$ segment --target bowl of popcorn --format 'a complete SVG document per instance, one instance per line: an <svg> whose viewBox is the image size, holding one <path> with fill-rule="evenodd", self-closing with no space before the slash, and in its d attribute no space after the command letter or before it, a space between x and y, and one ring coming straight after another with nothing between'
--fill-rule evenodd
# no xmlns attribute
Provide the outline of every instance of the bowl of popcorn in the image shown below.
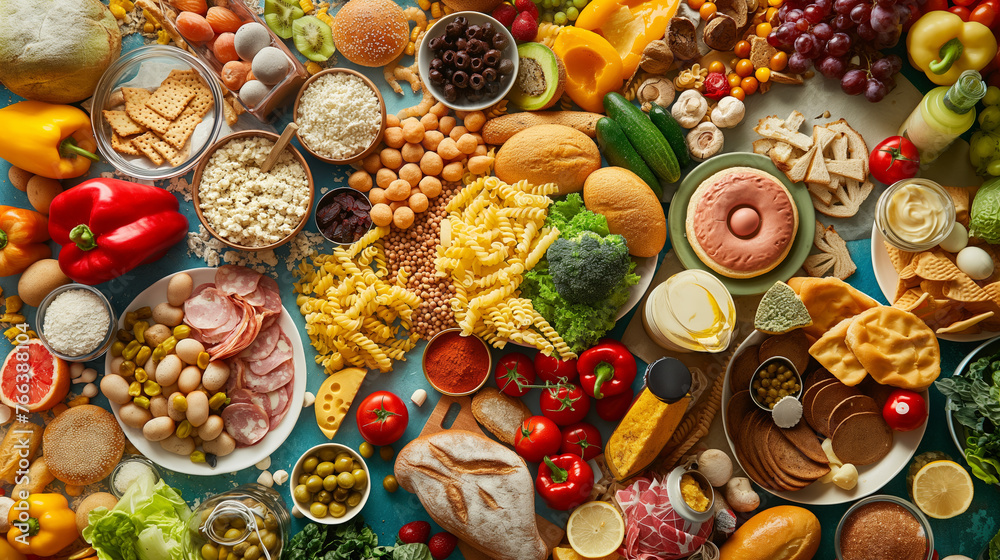
<svg viewBox="0 0 1000 560"><path fill-rule="evenodd" d="M385 132L386 112L384 100L376 85L367 77L356 71L343 68L330 68L317 73L307 80L299 92L294 105L294 120L297 126L296 136L303 147L311 154L322 161L333 164L349 164L360 160L375 151Z"/></svg>
<svg viewBox="0 0 1000 560"><path fill-rule="evenodd" d="M203 158L220 134L224 120L222 108L224 94L218 80L204 63L190 54L172 46L147 45L124 54L105 71L98 83L93 99L92 124L101 156L125 175L145 180L160 180L186 174Z"/></svg>
<svg viewBox="0 0 1000 560"><path fill-rule="evenodd" d="M313 177L304 156L289 143L283 148L270 168L265 170L265 164L279 138L277 134L261 130L248 130L230 134L213 144L195 168L192 184L193 201L196 213L201 223L209 233L230 247L247 251L259 251L276 248L290 241L305 225L313 203L314 191Z"/></svg>

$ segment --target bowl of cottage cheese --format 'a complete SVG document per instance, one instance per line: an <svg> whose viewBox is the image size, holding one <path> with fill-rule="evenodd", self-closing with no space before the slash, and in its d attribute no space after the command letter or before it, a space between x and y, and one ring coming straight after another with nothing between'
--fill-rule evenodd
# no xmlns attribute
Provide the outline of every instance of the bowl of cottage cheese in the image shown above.
<svg viewBox="0 0 1000 560"><path fill-rule="evenodd" d="M290 144L285 147L271 169L263 173L262 167L279 135L257 129L231 134L218 141L195 169L192 185L194 207L199 220L208 232L230 247L247 251L259 251L276 248L290 241L304 226L311 210L314 194L313 177L302 154Z"/></svg>

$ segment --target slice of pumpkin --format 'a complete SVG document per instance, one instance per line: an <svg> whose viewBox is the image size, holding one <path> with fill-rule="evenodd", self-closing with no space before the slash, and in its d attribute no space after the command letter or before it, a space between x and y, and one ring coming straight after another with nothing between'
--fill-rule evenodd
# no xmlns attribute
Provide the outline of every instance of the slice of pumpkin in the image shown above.
<svg viewBox="0 0 1000 560"><path fill-rule="evenodd" d="M561 60L550 48L540 43L529 42L518 45L518 53L520 58L518 74L515 83L508 96L509 100L523 110L532 111L546 109L556 104L563 94L566 80L566 70Z"/></svg>

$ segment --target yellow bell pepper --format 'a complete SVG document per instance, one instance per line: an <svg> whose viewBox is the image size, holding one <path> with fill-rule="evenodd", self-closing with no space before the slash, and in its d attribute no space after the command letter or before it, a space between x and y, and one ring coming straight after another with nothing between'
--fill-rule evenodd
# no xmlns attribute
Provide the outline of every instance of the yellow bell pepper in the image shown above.
<svg viewBox="0 0 1000 560"><path fill-rule="evenodd" d="M27 500L20 501L14 496L15 502L8 513L8 521L11 527L7 534L7 542L20 554L32 554L40 556L53 556L76 540L78 536L75 513L69 507L66 498L60 494L48 493L30 494Z"/></svg>
<svg viewBox="0 0 1000 560"><path fill-rule="evenodd" d="M59 105L30 100L17 103L0 109L0 156L11 164L34 174L54 179L75 178L87 173L92 162L100 160L94 153L97 148L89 116L81 109L68 105Z"/></svg>
<svg viewBox="0 0 1000 560"><path fill-rule="evenodd" d="M984 25L977 22L964 22L958 15L945 11L931 11L916 21L907 33L907 50L911 64L916 68L924 72L931 81L939 85L953 85L965 70L981 70L997 55L998 43L991 30Z"/></svg>
<svg viewBox="0 0 1000 560"><path fill-rule="evenodd" d="M0 539L0 558L4 558L6 560L26 560L26 556L15 549L5 539Z"/></svg>
<svg viewBox="0 0 1000 560"><path fill-rule="evenodd" d="M566 71L565 91L575 103L585 110L597 113L603 112L603 98L606 93L619 89L622 84L622 62L613 46L605 39L596 33L576 27L568 26L562 29L555 41L552 48L562 61Z"/></svg>
<svg viewBox="0 0 1000 560"><path fill-rule="evenodd" d="M613 45L623 62L622 79L627 80L633 75L641 58L642 52L649 43L663 38L668 24L677 11L680 0L593 0L580 13L574 26L599 33Z"/></svg>

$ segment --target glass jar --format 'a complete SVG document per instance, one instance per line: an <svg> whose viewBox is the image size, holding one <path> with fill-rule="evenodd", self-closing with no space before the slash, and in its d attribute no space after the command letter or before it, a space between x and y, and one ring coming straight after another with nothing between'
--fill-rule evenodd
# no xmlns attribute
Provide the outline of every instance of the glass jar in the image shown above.
<svg viewBox="0 0 1000 560"><path fill-rule="evenodd" d="M956 208L953 200L946 190L936 182L922 178L913 178L896 182L886 189L878 200L875 215L875 223L887 243L901 250L911 252L919 252L931 249L941 243L950 234L956 220Z"/></svg>
<svg viewBox="0 0 1000 560"><path fill-rule="evenodd" d="M251 483L211 497L204 501L192 517L191 526L195 542L205 560L219 560L223 558L250 560L279 560L290 534L290 515L277 491L256 483Z"/></svg>
<svg viewBox="0 0 1000 560"><path fill-rule="evenodd" d="M837 526L834 539L835 557L842 560L853 560L859 557L870 557L863 554L858 555L857 550L877 548L881 551L891 547L895 555L894 560L931 560L935 555L933 534L928 520L918 508L906 500L890 495L873 495L854 503L845 513ZM845 536L848 546L844 545Z"/></svg>

